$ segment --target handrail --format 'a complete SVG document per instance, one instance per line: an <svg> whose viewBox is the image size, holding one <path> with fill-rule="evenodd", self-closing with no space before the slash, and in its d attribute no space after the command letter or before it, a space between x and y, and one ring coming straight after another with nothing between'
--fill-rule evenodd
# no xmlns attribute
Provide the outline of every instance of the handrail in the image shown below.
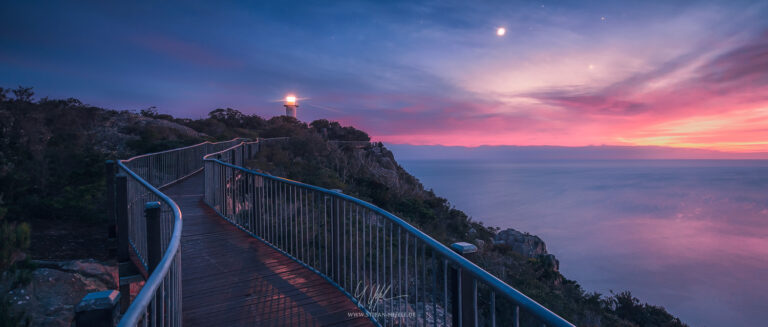
<svg viewBox="0 0 768 327"><path fill-rule="evenodd" d="M173 230L169 245L165 251L162 259L150 276L143 287L121 319L118 326L134 326L138 325L140 319L145 317L146 311L154 297L164 278L168 273L176 255L179 251L182 227L182 218L181 211L177 204L171 199L130 170L119 160L118 165L127 173L133 177L153 193L162 199L173 211Z"/></svg>
<svg viewBox="0 0 768 327"><path fill-rule="evenodd" d="M389 298L389 306L404 306L422 314L425 324L431 304L431 320L436 326L439 316L435 295L443 295L442 311L443 325L448 325L449 296L453 307L451 319L462 325L462 302L466 289L462 290L461 281L466 280L461 274L467 272L473 279L471 288L474 292L474 326L483 314L496 325L496 293L513 302L512 325L519 326L519 307L530 313L541 322L551 326L573 326L572 324L400 218L370 203L342 193L241 167L249 152L252 156L254 145L260 146L258 141L249 143L243 142L221 151L205 156L206 203L227 220L320 274L354 300L368 313L374 309L367 301L365 292L358 294L360 283L359 210L363 209L364 224L362 230L364 247L366 224L371 237L368 242L373 242L373 230L376 229L376 253L371 249L363 249L363 287L380 287L380 270L379 233L383 230L385 244L387 240L386 232L389 227L389 256L384 248L384 261L389 258L389 267L383 262L385 281L389 275L390 289L394 287L394 230L397 229L397 254L398 265L402 264L400 231L405 231L405 280L403 284L401 267L397 265L399 286L405 285L405 296L409 296L408 252L409 234L422 243L422 275L431 272L434 285L422 285L422 299L419 303L418 242L413 241L413 259L415 278L416 298L412 305L409 299L393 301ZM325 246L315 243L324 236L302 224L309 216L316 217L317 199L322 199L325 221L321 221L324 227ZM350 264L357 259L357 277L350 267L341 267L342 256L346 265L347 253L340 254L338 249L328 249L329 229L330 228L332 248L343 243L343 251L347 250L346 238L349 231ZM490 306L487 314L477 307L480 283L489 288ZM325 250L325 263L308 254L303 245L310 247L310 241L320 251ZM376 260L375 281L366 279L366 264L373 265L371 260ZM346 211L348 203L356 209L357 229L352 225L355 220ZM436 255L442 257L444 267L440 270L435 263ZM449 279L458 285L458 290L448 291ZM426 249L431 252L432 267L427 266ZM455 268L454 277L449 278L449 263ZM327 223L330 197L330 201L331 223ZM442 278L444 291L436 286ZM431 293L431 300L427 299L427 290ZM385 221L379 221L376 217L383 217ZM352 236L358 241L354 246ZM396 290L389 289L391 296ZM384 323L392 322L385 317ZM274 214L272 218L264 213ZM430 282L423 277L423 283ZM352 276L347 276L348 268ZM332 262L328 263L329 254ZM388 276L385 269L390 269Z"/></svg>
<svg viewBox="0 0 768 327"><path fill-rule="evenodd" d="M116 209L124 212L126 230L119 230L119 233L126 233L131 248L144 268L151 273L140 291L120 320L119 326L136 326L143 320L146 325L181 326L181 278L180 245L182 226L181 210L173 200L158 190L202 170L202 156L209 153L242 141L244 139L238 138L229 141L213 143L208 141L190 146L136 156L129 159L116 161L120 172L126 175L125 189L122 194L128 207ZM155 232L159 234L161 259L155 263L148 262L149 242L146 235L152 227L141 219L144 203L161 201L159 221ZM121 294L129 298L131 294Z"/></svg>

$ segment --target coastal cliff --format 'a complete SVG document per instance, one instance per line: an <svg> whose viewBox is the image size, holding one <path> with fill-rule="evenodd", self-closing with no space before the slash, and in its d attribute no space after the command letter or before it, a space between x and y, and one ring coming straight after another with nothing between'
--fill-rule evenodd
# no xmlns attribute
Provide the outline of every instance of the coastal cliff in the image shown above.
<svg viewBox="0 0 768 327"><path fill-rule="evenodd" d="M0 212L8 212L4 222L9 226L31 224L30 242L4 243L3 253L26 253L26 257L35 260L67 261L92 258L112 265L107 231L110 224L102 214L104 188L103 161L210 140L222 140L237 137L290 137L289 141L264 145L257 158L247 165L276 175L343 192L372 203L404 219L444 244L467 240L477 244L480 250L474 260L477 264L560 315L582 326L684 326L679 320L658 307L641 303L627 292L608 296L586 292L578 284L560 275L558 260L547 251L543 239L518 231L489 227L470 217L424 186L398 164L393 153L379 143L371 143L367 134L354 128L323 120L306 124L289 117L275 117L268 120L229 108L213 110L207 119L179 119L159 113L151 108L136 112L108 110L86 105L74 99L32 101L31 97L11 98L0 88ZM24 305L7 306L14 297L3 296L2 319L27 315L54 316L58 306L40 306L31 311ZM45 268L4 259L0 263L5 271L24 271L21 276L40 276ZM40 287L34 279L22 278L14 289L23 290L31 299ZM94 289L94 284L69 276L72 290ZM74 305L74 296L60 301L62 305ZM24 238L24 228L17 228L13 234ZM107 288L112 286L103 283L96 286Z"/></svg>
<svg viewBox="0 0 768 327"><path fill-rule="evenodd" d="M417 178L411 175L398 164L393 153L380 143L367 142L367 136L337 142L327 136L328 121L317 121L305 127L291 128L291 138L285 142L263 143L258 156L246 164L251 168L330 189L339 189L345 193L370 202L400 217L446 245L459 241L468 241L478 245L479 251L472 261L558 314L580 326L685 326L682 322L659 307L641 303L628 292L604 296L586 291L576 282L568 279L559 272L559 262L554 254L548 253L545 242L537 236L512 229L502 230L484 225L451 205L449 201L424 188ZM304 124L281 116L280 123L295 126Z"/></svg>

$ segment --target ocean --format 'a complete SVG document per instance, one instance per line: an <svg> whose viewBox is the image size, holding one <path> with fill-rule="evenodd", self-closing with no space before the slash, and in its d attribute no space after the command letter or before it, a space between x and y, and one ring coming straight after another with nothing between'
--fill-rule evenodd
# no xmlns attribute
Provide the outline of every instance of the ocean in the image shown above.
<svg viewBox="0 0 768 327"><path fill-rule="evenodd" d="M560 262L560 269L564 276L580 283L585 290L604 293L628 290L642 301L662 306L691 326L761 326L768 320L768 160L554 160L507 162L495 160L417 160L399 160L402 166L438 195L446 198L457 208L487 225L520 230L540 236Z"/></svg>

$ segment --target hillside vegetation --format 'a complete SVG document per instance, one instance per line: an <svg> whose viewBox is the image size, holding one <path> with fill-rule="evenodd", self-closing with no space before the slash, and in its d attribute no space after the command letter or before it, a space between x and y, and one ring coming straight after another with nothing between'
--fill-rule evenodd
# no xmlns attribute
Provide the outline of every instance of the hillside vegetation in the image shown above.
<svg viewBox="0 0 768 327"><path fill-rule="evenodd" d="M366 132L325 120L319 120L308 124L283 116L266 119L229 108L212 110L207 118L195 120L174 118L150 107L137 113L103 109L87 105L75 99L55 100L44 98L35 101L32 89L20 87L14 90L0 89L0 214L2 226L4 269L15 265L16 258L65 259L94 258L109 260L107 232L110 223L102 213L104 202L104 160L126 158L136 154L157 151L208 140L223 140L238 137L292 137L288 142L264 147L259 157L247 164L273 174L328 188L335 188L372 203L403 218L445 244L457 241L468 241L480 244L481 251L475 262L565 318L582 326L685 326L662 308L642 303L628 292L606 296L586 292L577 283L562 276L551 262L525 257L507 246L494 244L493 239L498 230L475 221L421 184L397 164L393 154L378 142L363 146L345 145L328 141L370 141Z"/></svg>

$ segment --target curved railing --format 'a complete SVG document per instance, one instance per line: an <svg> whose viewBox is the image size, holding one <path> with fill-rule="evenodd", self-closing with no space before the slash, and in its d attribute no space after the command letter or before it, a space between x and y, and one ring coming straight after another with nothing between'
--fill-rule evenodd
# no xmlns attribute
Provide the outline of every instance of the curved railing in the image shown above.
<svg viewBox="0 0 768 327"><path fill-rule="evenodd" d="M514 326L525 325L574 326L565 320L400 218L365 201L338 192L240 167L260 150L265 140L243 142L220 152L210 154L204 157L205 202L225 219L322 276L348 296L378 325L419 325L470 326L491 325Z"/></svg>
<svg viewBox="0 0 768 327"><path fill-rule="evenodd" d="M216 152L240 143L242 138L216 143L206 142L190 146L156 153L146 154L117 162L118 172L116 179L116 215L118 222L119 233L127 236L125 247L133 251L132 258L150 275L120 320L119 326L135 326L140 323L153 326L181 326L181 282L180 243L182 223L181 211L174 201L160 191L164 187L183 179L201 170L203 165L202 158L209 153ZM118 248L118 253L128 250ZM122 294L124 298L131 294Z"/></svg>

